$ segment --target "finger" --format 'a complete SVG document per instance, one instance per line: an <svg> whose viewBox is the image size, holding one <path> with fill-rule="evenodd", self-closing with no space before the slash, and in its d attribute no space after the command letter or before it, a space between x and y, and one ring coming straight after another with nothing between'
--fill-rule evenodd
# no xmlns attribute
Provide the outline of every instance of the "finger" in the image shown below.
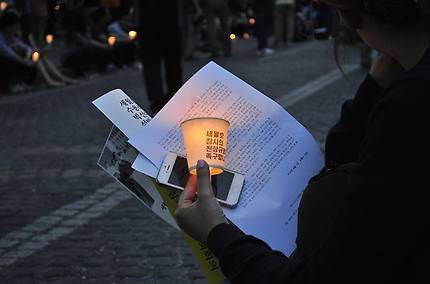
<svg viewBox="0 0 430 284"><path fill-rule="evenodd" d="M197 171L198 191L198 199L200 195L201 196L210 196L214 196L212 189L212 187L210 181L210 173L208 164L203 160L199 160L197 164Z"/></svg>
<svg viewBox="0 0 430 284"><path fill-rule="evenodd" d="M194 175L190 175L190 176L186 185L184 189L179 198L178 204L178 208L181 208L186 207L193 203L195 199L197 190L197 177Z"/></svg>

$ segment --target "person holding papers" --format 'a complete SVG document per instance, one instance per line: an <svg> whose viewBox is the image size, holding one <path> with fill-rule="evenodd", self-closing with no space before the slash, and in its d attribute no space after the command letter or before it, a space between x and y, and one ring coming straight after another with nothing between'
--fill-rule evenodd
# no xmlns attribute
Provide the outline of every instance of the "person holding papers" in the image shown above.
<svg viewBox="0 0 430 284"><path fill-rule="evenodd" d="M427 183L429 156L428 123L428 111L430 92L430 0L321 0L320 3L336 8L342 24L357 32L368 45L381 53L380 59L376 60L353 100L344 103L339 122L329 132L326 142L326 160L324 169L310 181L303 194L298 213L298 232L295 251L289 256L273 250L262 240L242 233L226 219L211 190L207 165L203 160L198 163L198 175L191 177L180 199L176 215L179 226L192 237L206 244L219 259L224 274L234 283L430 283L428 260L430 256L430 210Z"/></svg>

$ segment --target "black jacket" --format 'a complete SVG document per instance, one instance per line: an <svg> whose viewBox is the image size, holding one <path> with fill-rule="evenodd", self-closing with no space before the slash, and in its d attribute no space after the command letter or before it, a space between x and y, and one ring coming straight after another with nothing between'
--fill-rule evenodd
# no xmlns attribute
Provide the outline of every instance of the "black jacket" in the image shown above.
<svg viewBox="0 0 430 284"><path fill-rule="evenodd" d="M212 230L208 238L208 246L219 259L224 274L235 283L430 283L430 202L427 181L430 160L429 149L430 145L428 137L430 108L430 49L417 66L406 72L387 89L381 89L369 75L360 87L354 99L344 103L340 120L331 130L326 140L326 168L311 180L303 195L299 209L297 247L292 256L288 257L271 249L266 243L254 237L241 234L230 225L222 224Z"/></svg>

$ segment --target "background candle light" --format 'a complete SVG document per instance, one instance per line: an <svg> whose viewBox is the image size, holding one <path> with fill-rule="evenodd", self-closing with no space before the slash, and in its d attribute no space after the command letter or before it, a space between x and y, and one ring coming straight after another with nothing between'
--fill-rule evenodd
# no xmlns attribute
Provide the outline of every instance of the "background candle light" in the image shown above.
<svg viewBox="0 0 430 284"><path fill-rule="evenodd" d="M40 58L40 53L36 51L35 50L32 54L32 61L34 62L38 62Z"/></svg>
<svg viewBox="0 0 430 284"><path fill-rule="evenodd" d="M3 1L1 1L0 4L0 10L3 11L7 9L8 5L8 3Z"/></svg>
<svg viewBox="0 0 430 284"><path fill-rule="evenodd" d="M134 40L136 38L137 34L137 32L132 30L133 31L129 31L128 35L129 33L129 36L130 40Z"/></svg>
<svg viewBox="0 0 430 284"><path fill-rule="evenodd" d="M46 38L46 43L49 45L53 42L54 38L55 37L51 34L47 34L45 40Z"/></svg>
<svg viewBox="0 0 430 284"><path fill-rule="evenodd" d="M109 36L107 40L109 46L113 46L116 42L116 37L114 36Z"/></svg>
<svg viewBox="0 0 430 284"><path fill-rule="evenodd" d="M223 172L226 153L227 149L228 131L230 124L228 121L218 118L192 118L181 123L181 127L184 140L186 154L188 163L188 167L191 174L196 174L196 165L199 159L205 160L209 166L211 175L216 175Z"/></svg>

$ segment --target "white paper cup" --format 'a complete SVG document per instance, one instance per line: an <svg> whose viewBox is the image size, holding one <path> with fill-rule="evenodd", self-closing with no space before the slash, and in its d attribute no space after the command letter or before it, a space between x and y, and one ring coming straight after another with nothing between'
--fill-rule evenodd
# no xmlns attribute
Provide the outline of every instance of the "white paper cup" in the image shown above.
<svg viewBox="0 0 430 284"><path fill-rule="evenodd" d="M227 151L228 131L230 123L224 119L204 117L205 118L195 118L184 121L181 123L181 127L184 141L189 170L191 174L196 174L196 165L199 160L205 160L209 166L211 175L216 175L222 173L224 169L225 156Z"/></svg>

